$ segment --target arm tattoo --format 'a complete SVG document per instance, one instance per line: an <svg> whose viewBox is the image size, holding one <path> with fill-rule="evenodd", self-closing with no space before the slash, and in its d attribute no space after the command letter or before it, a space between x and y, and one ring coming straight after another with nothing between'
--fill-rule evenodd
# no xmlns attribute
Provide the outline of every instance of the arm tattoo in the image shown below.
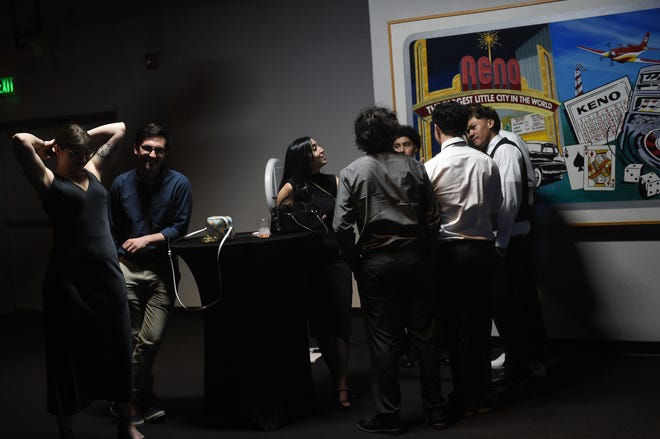
<svg viewBox="0 0 660 439"><path fill-rule="evenodd" d="M114 144L113 146L110 142L104 144L100 147L99 148L96 153L97 157L102 160L106 160L107 159L116 152L117 148L114 148Z"/></svg>

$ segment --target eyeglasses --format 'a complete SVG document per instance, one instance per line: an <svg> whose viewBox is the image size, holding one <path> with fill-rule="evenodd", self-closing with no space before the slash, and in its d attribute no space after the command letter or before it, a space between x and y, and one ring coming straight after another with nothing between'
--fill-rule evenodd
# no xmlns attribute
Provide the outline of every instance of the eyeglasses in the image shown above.
<svg viewBox="0 0 660 439"><path fill-rule="evenodd" d="M147 145L140 145L141 149L148 154L150 154L153 150L157 156L162 156L166 153L166 148L162 147L154 147Z"/></svg>
<svg viewBox="0 0 660 439"><path fill-rule="evenodd" d="M66 145L64 145L59 147L62 147L60 148L65 150L70 154L77 157L91 157L96 152L95 149L89 148L84 148L74 147Z"/></svg>

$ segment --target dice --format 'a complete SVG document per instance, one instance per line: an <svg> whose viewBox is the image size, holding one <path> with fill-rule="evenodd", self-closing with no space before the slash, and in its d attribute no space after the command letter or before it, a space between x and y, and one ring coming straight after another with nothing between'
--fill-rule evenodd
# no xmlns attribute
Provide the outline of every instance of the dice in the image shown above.
<svg viewBox="0 0 660 439"><path fill-rule="evenodd" d="M660 177L652 171L641 176L639 180L639 186L640 194L645 198L650 198L660 194Z"/></svg>
<svg viewBox="0 0 660 439"><path fill-rule="evenodd" d="M643 164L631 164L625 167L624 176L624 182L629 183L635 183L639 182L642 168Z"/></svg>

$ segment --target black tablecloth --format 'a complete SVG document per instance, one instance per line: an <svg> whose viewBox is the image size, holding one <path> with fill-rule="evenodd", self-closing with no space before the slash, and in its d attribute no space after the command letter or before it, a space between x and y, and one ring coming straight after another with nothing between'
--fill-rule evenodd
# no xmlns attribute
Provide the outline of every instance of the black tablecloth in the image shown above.
<svg viewBox="0 0 660 439"><path fill-rule="evenodd" d="M172 246L173 253L180 256L188 266L196 281L203 305L210 303L221 294L221 301L204 311L204 408L207 422L217 425L251 425L268 430L278 428L291 419L307 414L313 400L313 389L310 363L305 304L310 285L308 281L314 252L318 245L318 238L309 232L260 238L247 234L239 234L224 243L218 259L217 252L219 242L204 243L201 238L192 238L175 242ZM219 264L221 288L217 268Z"/></svg>

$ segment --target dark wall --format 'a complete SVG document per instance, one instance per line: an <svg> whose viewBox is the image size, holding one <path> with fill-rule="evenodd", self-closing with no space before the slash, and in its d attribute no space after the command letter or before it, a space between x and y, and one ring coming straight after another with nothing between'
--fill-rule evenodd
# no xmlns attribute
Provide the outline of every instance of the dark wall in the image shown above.
<svg viewBox="0 0 660 439"><path fill-rule="evenodd" d="M19 203L1 214L0 238L17 248L29 245L38 255L47 251L48 241L30 242L35 231L15 226L23 220L43 215L8 149L7 138L20 123L39 121L45 136L49 135L48 121L71 115L112 112L127 125L127 142L112 176L133 166L130 142L137 126L154 119L168 125L172 134L172 149L168 157L171 166L189 176L193 187L194 205L191 230L202 228L208 215L232 215L238 231L255 231L257 219L267 214L264 186L264 168L269 157L283 158L287 145L298 136L310 135L325 147L330 161L325 170L336 173L358 155L352 137L352 121L361 108L374 104L367 0L259 2L209 1L102 1L98 2L42 0L38 2L0 2L3 12L0 16L0 76L14 76L16 95L0 98L1 160L0 203L5 206L10 193L26 195L11 198ZM5 254L3 276L14 278L16 298L0 299L0 308L39 308L38 284L25 285L23 264ZM146 69L145 55L157 54L158 68Z"/></svg>

